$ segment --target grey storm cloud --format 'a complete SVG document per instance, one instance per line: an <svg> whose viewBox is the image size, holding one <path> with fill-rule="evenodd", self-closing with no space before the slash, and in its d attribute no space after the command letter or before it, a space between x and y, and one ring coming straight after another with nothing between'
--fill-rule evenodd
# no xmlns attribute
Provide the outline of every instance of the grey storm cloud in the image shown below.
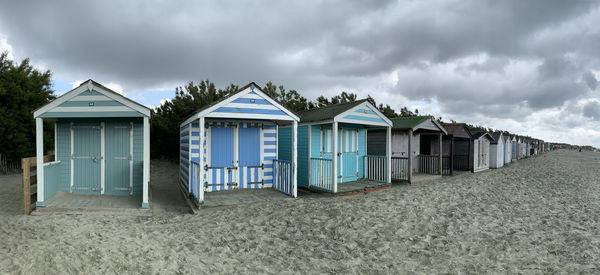
<svg viewBox="0 0 600 275"><path fill-rule="evenodd" d="M584 116L597 120L600 120L600 103L595 101L594 101L586 104L583 108L583 112Z"/></svg>
<svg viewBox="0 0 600 275"><path fill-rule="evenodd" d="M446 117L470 111L490 117L520 119L524 113L562 107L567 102L593 97L598 85L596 74L600 73L600 7L596 1L533 0L529 1L459 0L441 1L331 1L101 1L6 1L0 4L0 38L5 37L17 56L45 65L62 79L110 79L128 90L140 91L176 85L207 78L222 86L232 83L240 84L271 81L299 91L309 98L337 93L343 89L364 96L368 94L397 108L401 104L389 101L400 96L408 100L436 100Z"/></svg>

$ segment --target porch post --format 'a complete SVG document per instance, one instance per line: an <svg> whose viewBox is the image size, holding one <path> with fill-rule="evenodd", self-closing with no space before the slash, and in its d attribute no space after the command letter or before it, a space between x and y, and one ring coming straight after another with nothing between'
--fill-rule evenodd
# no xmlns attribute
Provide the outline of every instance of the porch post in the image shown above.
<svg viewBox="0 0 600 275"><path fill-rule="evenodd" d="M386 142L386 179L387 183L391 183L391 157L392 153L391 144L391 131L392 127L388 125L387 129Z"/></svg>
<svg viewBox="0 0 600 275"><path fill-rule="evenodd" d="M450 157L450 173L452 176L454 167L453 168L454 160L454 137L452 134L451 139Z"/></svg>
<svg viewBox="0 0 600 275"><path fill-rule="evenodd" d="M293 169L292 174L292 178L293 198L297 197L297 133L298 123L295 119L293 122L292 133L292 165Z"/></svg>
<svg viewBox="0 0 600 275"><path fill-rule="evenodd" d="M337 193L337 156L338 146L337 148L338 140L338 122L334 120L332 127L333 146L332 151L332 162L333 168L332 166L333 188L333 193Z"/></svg>
<svg viewBox="0 0 600 275"><path fill-rule="evenodd" d="M204 166L204 154L205 126L205 118L200 116L199 121L199 163L199 167L198 184L197 182L198 190L199 202L202 203L204 199L204 177L205 173Z"/></svg>
<svg viewBox="0 0 600 275"><path fill-rule="evenodd" d="M143 199L141 207L147 209L150 207L149 204L148 193L150 173L150 140L149 133L150 135L149 122L149 118L144 116L143 121L143 145L144 143L143 152Z"/></svg>
<svg viewBox="0 0 600 275"><path fill-rule="evenodd" d="M413 130L411 129L409 129L408 134L408 179L409 183L412 183L412 161L413 157L412 152L412 142Z"/></svg>
<svg viewBox="0 0 600 275"><path fill-rule="evenodd" d="M43 148L43 119L38 117L34 120L36 120L36 150L37 184L37 199L36 206L44 207L44 172L43 157L44 153Z"/></svg>
<svg viewBox="0 0 600 275"><path fill-rule="evenodd" d="M474 172L474 151L473 149L474 145L474 141L475 140L471 139L469 141L469 147L468 145L469 153L469 169L472 171L470 172Z"/></svg>
<svg viewBox="0 0 600 275"><path fill-rule="evenodd" d="M440 169L439 173L441 177L443 174L443 162L442 145L442 134L441 132L438 134L439 138L439 165Z"/></svg>

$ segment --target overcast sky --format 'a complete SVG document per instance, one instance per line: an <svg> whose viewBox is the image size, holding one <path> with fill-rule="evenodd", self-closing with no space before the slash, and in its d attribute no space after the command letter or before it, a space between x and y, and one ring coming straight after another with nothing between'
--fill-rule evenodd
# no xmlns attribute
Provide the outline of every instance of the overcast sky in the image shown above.
<svg viewBox="0 0 600 275"><path fill-rule="evenodd" d="M55 91L59 94L66 92L75 84L91 78L149 106L158 106L163 99L174 97L174 87L208 78L222 88L230 83L244 85L253 80L261 86L268 81L296 90L311 100L321 95L332 96L344 91L357 93L361 97L370 96L399 110L403 106L444 118L502 129L551 141L600 146L600 7L598 1L472 1L452 1L201 1L97 1L93 2L79 1L4 1L0 6L0 50L7 50L16 61L29 57L35 66L53 71Z"/></svg>

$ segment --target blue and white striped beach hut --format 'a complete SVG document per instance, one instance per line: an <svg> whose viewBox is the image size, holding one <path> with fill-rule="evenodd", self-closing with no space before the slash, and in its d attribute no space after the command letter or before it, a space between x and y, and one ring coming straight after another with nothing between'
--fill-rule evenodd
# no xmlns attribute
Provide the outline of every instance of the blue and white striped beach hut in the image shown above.
<svg viewBox="0 0 600 275"><path fill-rule="evenodd" d="M205 192L225 191L239 189L274 188L292 197L297 195L296 182L294 177L296 144L295 140L287 150L293 153L288 161L282 161L277 158L278 154L277 139L279 126L290 126L293 130L293 137L295 135L299 119L296 115L279 104L264 93L259 86L252 82L242 88L235 94L215 104L198 111L180 125L180 171L179 176L181 187L198 203L203 203Z"/></svg>
<svg viewBox="0 0 600 275"><path fill-rule="evenodd" d="M334 193L350 191L361 188L372 183L391 183L390 167L391 161L391 128L394 124L374 106L365 99L350 103L338 104L326 107L300 112L300 125L298 129L298 171L297 176L298 186ZM381 156L367 156L367 131L368 127L387 127L386 155ZM291 128L280 128L279 143L280 157L284 159L289 158L290 153L283 152L285 148L289 148L294 135Z"/></svg>

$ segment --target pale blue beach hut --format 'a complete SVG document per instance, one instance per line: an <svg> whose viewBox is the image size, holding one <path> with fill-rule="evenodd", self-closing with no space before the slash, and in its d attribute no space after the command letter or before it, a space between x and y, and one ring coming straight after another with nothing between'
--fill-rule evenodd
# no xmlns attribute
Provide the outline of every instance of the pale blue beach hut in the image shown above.
<svg viewBox="0 0 600 275"><path fill-rule="evenodd" d="M36 123L36 141L37 163L43 163L43 130L44 122L54 123L55 134L55 161L37 166L37 206L42 207L59 191L76 194L91 195L104 195L141 196L141 208L149 208L148 193L148 186L150 175L150 156L149 119L151 115L150 109L125 97L90 79L34 112Z"/></svg>
<svg viewBox="0 0 600 275"><path fill-rule="evenodd" d="M198 204L204 203L206 192L223 192L240 189L274 188L292 197L297 197L295 155L297 143L295 138L299 117L282 106L263 92L259 86L252 82L242 88L235 94L219 102L198 111L180 124L180 161L179 180L181 188ZM289 126L291 130L289 148L284 148L290 158L280 161L277 141L280 126Z"/></svg>
<svg viewBox="0 0 600 275"><path fill-rule="evenodd" d="M298 128L298 167L297 180L300 187L334 193L352 192L384 184L388 186L391 181L391 128L394 124L368 101L366 99L348 103L338 104L306 111L299 113L300 119L300 124ZM386 153L379 156L373 156L367 155L367 129L371 127L387 128L386 148ZM293 133L290 127L280 128L279 142L280 158L289 160L290 152L284 152L284 148L290 148L291 140Z"/></svg>

